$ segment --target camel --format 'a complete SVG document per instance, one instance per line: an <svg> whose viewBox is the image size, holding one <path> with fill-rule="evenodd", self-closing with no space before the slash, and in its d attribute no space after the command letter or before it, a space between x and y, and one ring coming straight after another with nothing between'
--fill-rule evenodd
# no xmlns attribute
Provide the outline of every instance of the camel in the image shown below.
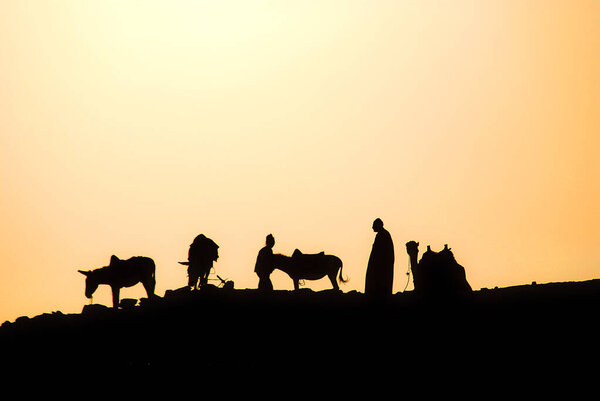
<svg viewBox="0 0 600 401"><path fill-rule="evenodd" d="M428 246L420 261L418 261L418 249L419 243L414 241L410 241L406 243L407 252L409 256L411 269L413 276L414 288L414 292L426 296L455 295L469 293L473 290L467 281L464 267L457 263L451 250L446 243L443 250L439 252L432 251L430 246Z"/></svg>

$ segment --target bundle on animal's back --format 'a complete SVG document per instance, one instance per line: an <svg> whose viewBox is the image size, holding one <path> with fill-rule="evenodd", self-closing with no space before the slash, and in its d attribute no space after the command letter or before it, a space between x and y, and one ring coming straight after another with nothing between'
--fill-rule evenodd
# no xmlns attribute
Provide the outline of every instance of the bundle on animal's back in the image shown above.
<svg viewBox="0 0 600 401"><path fill-rule="evenodd" d="M190 262L198 261L208 263L212 262L217 261L219 256L218 253L219 246L211 239L207 237L203 234L199 234L194 240L189 249L188 258Z"/></svg>
<svg viewBox="0 0 600 401"><path fill-rule="evenodd" d="M180 264L188 266L188 286L194 289L196 289L208 283L208 277L213 266L213 262L217 261L219 257L218 251L219 247L214 241L203 234L196 236L189 248L187 262L179 262Z"/></svg>

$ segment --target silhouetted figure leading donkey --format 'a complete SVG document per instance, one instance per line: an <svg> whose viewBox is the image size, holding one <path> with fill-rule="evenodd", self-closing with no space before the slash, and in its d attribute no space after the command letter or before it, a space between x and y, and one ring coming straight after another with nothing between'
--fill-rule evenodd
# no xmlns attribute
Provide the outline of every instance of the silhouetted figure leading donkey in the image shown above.
<svg viewBox="0 0 600 401"><path fill-rule="evenodd" d="M266 245L259 252L256 260L255 271L259 278L258 289L264 291L270 291L274 289L271 281L270 276L274 269L273 258L273 251L272 249L276 241L271 233L266 238Z"/></svg>

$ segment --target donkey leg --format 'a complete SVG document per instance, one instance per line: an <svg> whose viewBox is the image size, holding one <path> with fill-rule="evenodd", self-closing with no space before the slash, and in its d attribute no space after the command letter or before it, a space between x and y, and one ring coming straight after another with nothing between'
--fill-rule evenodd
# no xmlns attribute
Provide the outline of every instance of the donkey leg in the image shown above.
<svg viewBox="0 0 600 401"><path fill-rule="evenodd" d="M339 291L339 286L336 279L336 273L334 272L335 273L330 273L328 274L328 278L329 278L333 286L333 289L337 291L338 289Z"/></svg>
<svg viewBox="0 0 600 401"><path fill-rule="evenodd" d="M120 289L119 287L112 287L112 294L113 308L118 308L119 305Z"/></svg>
<svg viewBox="0 0 600 401"><path fill-rule="evenodd" d="M198 272L194 269L188 269L188 285L192 290L197 289L199 276Z"/></svg>
<svg viewBox="0 0 600 401"><path fill-rule="evenodd" d="M146 281L142 283L149 299L153 297L155 289L156 281L153 276L151 278Z"/></svg>
<svg viewBox="0 0 600 401"><path fill-rule="evenodd" d="M293 279L294 285L294 290L298 290L299 288L299 279Z"/></svg>

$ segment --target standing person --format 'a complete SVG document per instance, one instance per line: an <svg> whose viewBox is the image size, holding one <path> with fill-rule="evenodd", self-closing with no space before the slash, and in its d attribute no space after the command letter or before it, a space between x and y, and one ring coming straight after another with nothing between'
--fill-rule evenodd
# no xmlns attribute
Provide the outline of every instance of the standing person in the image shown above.
<svg viewBox="0 0 600 401"><path fill-rule="evenodd" d="M258 290L269 291L273 290L273 286L270 280L270 275L273 271L273 253L272 249L275 243L273 235L269 234L266 238L266 245L258 253L254 272L258 275L259 279Z"/></svg>
<svg viewBox="0 0 600 401"><path fill-rule="evenodd" d="M203 234L199 234L194 240L189 249L188 256L188 286L194 289L206 284L207 282L210 271L213 266L213 262L218 260L218 250L219 246L212 240Z"/></svg>
<svg viewBox="0 0 600 401"><path fill-rule="evenodd" d="M372 248L367 269L365 287L365 294L377 296L384 296L392 294L393 278L394 251L393 242L390 234L383 226L383 221L378 217L373 223L372 229L377 233Z"/></svg>

